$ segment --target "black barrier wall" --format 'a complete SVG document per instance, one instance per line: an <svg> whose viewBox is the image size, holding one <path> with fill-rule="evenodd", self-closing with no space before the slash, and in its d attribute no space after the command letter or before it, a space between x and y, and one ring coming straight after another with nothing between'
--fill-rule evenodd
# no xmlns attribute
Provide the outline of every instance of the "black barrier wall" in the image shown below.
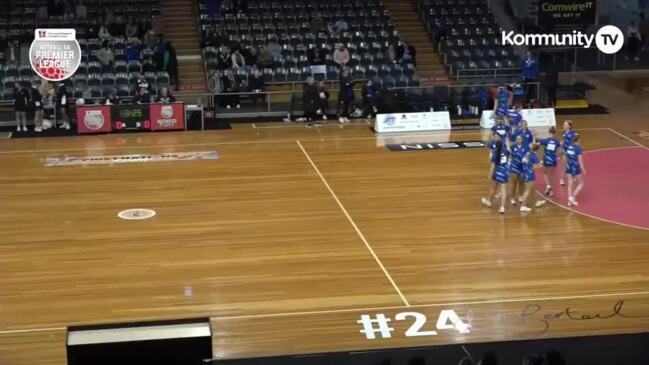
<svg viewBox="0 0 649 365"><path fill-rule="evenodd" d="M416 365L457 365L461 359L470 355L477 364L485 353L492 352L498 357L498 365L521 365L525 357L534 354L542 355L554 350L563 356L567 365L649 365L649 333L636 334L614 335L568 338L502 342L401 349L392 349L375 351L334 353L264 358L231 360L211 360L211 365ZM547 365L562 365L562 363L554 362Z"/></svg>

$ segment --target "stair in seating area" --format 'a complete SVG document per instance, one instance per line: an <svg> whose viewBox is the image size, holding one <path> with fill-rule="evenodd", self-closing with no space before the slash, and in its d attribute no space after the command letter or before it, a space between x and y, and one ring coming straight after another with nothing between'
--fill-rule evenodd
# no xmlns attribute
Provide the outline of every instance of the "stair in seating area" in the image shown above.
<svg viewBox="0 0 649 365"><path fill-rule="evenodd" d="M198 22L197 7L195 1L191 0L161 0L161 13L163 18L165 31L164 39L170 41L176 50L178 56L180 91L176 91L175 95L179 100L183 100L188 103L196 103L196 94L204 94L206 91L206 80L200 46L200 38L198 30Z"/></svg>
<svg viewBox="0 0 649 365"><path fill-rule="evenodd" d="M437 48L434 44L430 36L426 27L421 20L412 2L408 0L385 0L385 6L396 29L405 40L409 44L413 45L416 49L417 73L424 85L434 83L449 83L448 72L441 55L437 52Z"/></svg>

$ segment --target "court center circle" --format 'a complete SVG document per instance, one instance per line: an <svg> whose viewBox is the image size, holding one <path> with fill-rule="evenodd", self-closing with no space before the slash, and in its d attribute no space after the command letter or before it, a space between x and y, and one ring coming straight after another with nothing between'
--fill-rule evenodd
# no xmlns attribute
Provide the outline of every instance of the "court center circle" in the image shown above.
<svg viewBox="0 0 649 365"><path fill-rule="evenodd" d="M122 211L118 213L118 217L122 219L131 220L140 220L149 219L155 216L156 214L155 210L138 208L136 209L131 209Z"/></svg>

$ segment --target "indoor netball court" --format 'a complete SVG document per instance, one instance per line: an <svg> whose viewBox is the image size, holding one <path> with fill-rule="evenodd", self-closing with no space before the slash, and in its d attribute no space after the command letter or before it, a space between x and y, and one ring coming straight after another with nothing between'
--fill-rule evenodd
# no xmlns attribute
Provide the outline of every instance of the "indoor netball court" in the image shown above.
<svg viewBox="0 0 649 365"><path fill-rule="evenodd" d="M66 364L75 353L73 344L101 344L113 329L145 324L160 325L196 322L207 324L209 351L215 363L265 357L459 345L470 353L480 343L646 332L649 326L649 142L639 131L646 130L646 101L639 99L623 103L609 115L571 117L581 136L587 173L579 207L568 207L562 187L546 205L526 214L510 207L503 216L479 203L487 193L489 160L487 148L420 149L390 150L386 145L413 146L444 142L481 141L485 135L478 130L376 136L365 122L310 128L279 123L234 124L232 130L0 140L0 364ZM308 356L282 362L308 364Z"/></svg>

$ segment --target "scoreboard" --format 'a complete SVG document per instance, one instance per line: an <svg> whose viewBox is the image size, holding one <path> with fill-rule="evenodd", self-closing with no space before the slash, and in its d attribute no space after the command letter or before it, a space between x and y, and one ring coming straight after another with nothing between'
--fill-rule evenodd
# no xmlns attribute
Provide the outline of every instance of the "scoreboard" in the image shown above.
<svg viewBox="0 0 649 365"><path fill-rule="evenodd" d="M185 130L185 115L183 103L170 103L168 104L144 104L122 105L85 105L77 106L76 112L77 120L77 134L105 133L129 131L149 131L172 130Z"/></svg>
<svg viewBox="0 0 649 365"><path fill-rule="evenodd" d="M151 130L151 123L149 113L149 105L139 104L132 105L115 105L113 108L113 116L112 127L114 131L137 130Z"/></svg>

